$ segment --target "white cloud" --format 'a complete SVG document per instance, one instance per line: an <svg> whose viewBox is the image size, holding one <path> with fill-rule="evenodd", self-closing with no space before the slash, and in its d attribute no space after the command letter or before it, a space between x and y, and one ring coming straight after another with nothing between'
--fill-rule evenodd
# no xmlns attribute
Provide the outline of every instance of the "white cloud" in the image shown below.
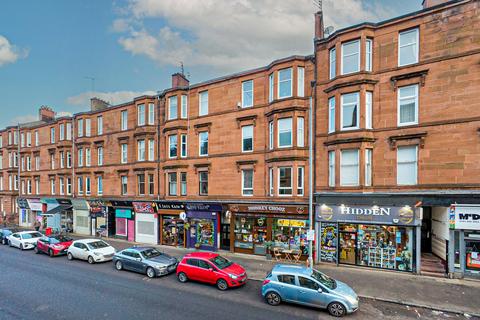
<svg viewBox="0 0 480 320"><path fill-rule="evenodd" d="M312 42L314 31L314 7L311 0L236 0L226 1L204 0L200 1L184 0L130 0L129 4L121 11L127 18L114 22L112 29L119 30L122 34L119 39L120 45L127 51L135 55L143 55L161 65L178 65L182 60L186 66L208 66L224 71L240 70L266 64L275 59L296 54L312 54ZM339 28L363 21L376 21L387 16L389 11L379 8L369 8L359 0L324 0L325 25L332 25ZM151 19L165 21L167 25L154 31L148 28ZM130 25L126 26L127 20Z"/></svg>
<svg viewBox="0 0 480 320"><path fill-rule="evenodd" d="M38 119L38 115L30 114L25 114L27 115L17 116L10 120L10 125L14 125L31 122L39 120Z"/></svg>
<svg viewBox="0 0 480 320"><path fill-rule="evenodd" d="M16 62L18 59L26 57L28 55L28 51L24 49L20 49L15 46L11 44L7 38L1 35L0 36L0 67L7 64Z"/></svg>
<svg viewBox="0 0 480 320"><path fill-rule="evenodd" d="M74 96L68 97L66 101L68 104L73 105L86 107L90 107L90 100L93 96L108 102L113 105L120 104L125 102L132 101L136 97L144 95L154 95L157 93L153 91L138 92L132 91L101 92L97 92L87 91Z"/></svg>

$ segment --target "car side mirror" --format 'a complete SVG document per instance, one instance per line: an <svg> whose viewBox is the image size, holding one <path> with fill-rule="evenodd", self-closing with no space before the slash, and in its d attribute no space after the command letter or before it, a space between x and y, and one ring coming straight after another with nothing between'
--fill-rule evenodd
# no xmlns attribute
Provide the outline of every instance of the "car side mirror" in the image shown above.
<svg viewBox="0 0 480 320"><path fill-rule="evenodd" d="M318 291L318 293L323 293L323 292L322 288L320 288L316 291Z"/></svg>
<svg viewBox="0 0 480 320"><path fill-rule="evenodd" d="M142 258L136 258L136 261L142 261Z"/></svg>
<svg viewBox="0 0 480 320"><path fill-rule="evenodd" d="M209 268L209 271L213 272L215 270L213 268Z"/></svg>

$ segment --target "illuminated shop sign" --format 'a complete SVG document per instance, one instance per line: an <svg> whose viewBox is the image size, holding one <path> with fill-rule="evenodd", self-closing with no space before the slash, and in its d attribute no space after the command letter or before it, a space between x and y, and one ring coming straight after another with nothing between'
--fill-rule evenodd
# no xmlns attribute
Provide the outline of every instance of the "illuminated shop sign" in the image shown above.
<svg viewBox="0 0 480 320"><path fill-rule="evenodd" d="M383 223L405 225L413 225L416 221L416 209L407 205L402 207L380 206L370 206L342 205L338 206L332 205L324 205L317 206L317 220L329 222L364 222Z"/></svg>

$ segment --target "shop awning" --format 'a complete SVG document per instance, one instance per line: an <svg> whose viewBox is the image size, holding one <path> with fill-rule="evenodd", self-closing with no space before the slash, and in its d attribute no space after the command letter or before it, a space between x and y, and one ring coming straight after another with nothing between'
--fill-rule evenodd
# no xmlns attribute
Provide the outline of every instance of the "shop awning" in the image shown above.
<svg viewBox="0 0 480 320"><path fill-rule="evenodd" d="M51 209L44 213L42 213L42 216L49 216L54 215L60 213L64 211L70 210L72 209L72 205L60 205Z"/></svg>

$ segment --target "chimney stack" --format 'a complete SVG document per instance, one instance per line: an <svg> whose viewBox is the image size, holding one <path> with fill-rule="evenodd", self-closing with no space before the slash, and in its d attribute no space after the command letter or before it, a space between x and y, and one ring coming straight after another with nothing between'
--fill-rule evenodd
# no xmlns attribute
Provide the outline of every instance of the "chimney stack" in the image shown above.
<svg viewBox="0 0 480 320"><path fill-rule="evenodd" d="M429 8L435 6L448 2L450 0L423 0L422 3L423 9Z"/></svg>
<svg viewBox="0 0 480 320"><path fill-rule="evenodd" d="M109 107L110 105L109 103L103 100L96 97L94 97L90 99L91 103L91 111L96 111L104 109Z"/></svg>
<svg viewBox="0 0 480 320"><path fill-rule="evenodd" d="M189 80L183 74L179 73L174 73L172 76L172 88L184 87L188 87L189 85Z"/></svg>
<svg viewBox="0 0 480 320"><path fill-rule="evenodd" d="M41 106L39 110L39 120L48 122L49 121L53 121L55 118L55 114L56 114L53 110L53 109L47 106Z"/></svg>
<svg viewBox="0 0 480 320"><path fill-rule="evenodd" d="M323 15L323 11L319 10L321 11L319 11L315 13L315 39L323 39L324 37L324 28Z"/></svg>

